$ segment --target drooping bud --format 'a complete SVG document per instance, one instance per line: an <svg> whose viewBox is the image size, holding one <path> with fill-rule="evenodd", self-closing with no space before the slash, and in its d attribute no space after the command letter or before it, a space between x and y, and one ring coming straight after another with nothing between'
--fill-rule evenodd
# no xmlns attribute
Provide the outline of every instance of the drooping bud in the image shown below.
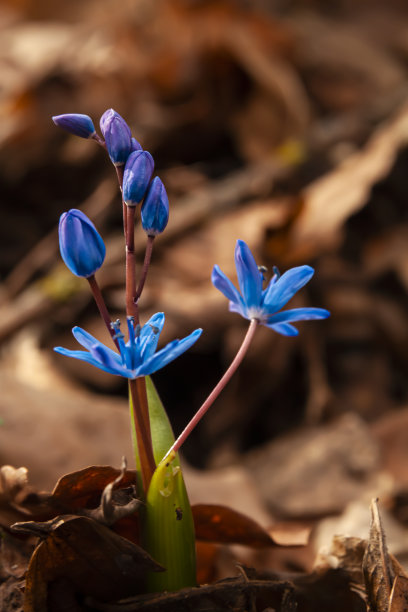
<svg viewBox="0 0 408 612"><path fill-rule="evenodd" d="M90 277L102 266L105 256L105 245L94 225L85 214L76 209L72 209L61 215L59 223L59 239L60 251L63 261L72 273L80 277Z"/></svg>
<svg viewBox="0 0 408 612"><path fill-rule="evenodd" d="M95 128L91 118L87 115L81 114L64 114L52 117L53 122L58 126L72 134L86 139L91 138L95 133Z"/></svg>
<svg viewBox="0 0 408 612"><path fill-rule="evenodd" d="M119 166L125 164L132 148L131 137L131 130L125 121L117 112L112 109L108 109L102 116L100 120L100 127L105 140L107 150L111 160L115 166Z"/></svg>
<svg viewBox="0 0 408 612"><path fill-rule="evenodd" d="M154 162L153 158L149 152L140 150L134 152L129 156L125 166L123 182L123 198L125 203L129 206L135 206L143 199L150 182L154 167Z"/></svg>
<svg viewBox="0 0 408 612"><path fill-rule="evenodd" d="M141 218L144 231L150 236L154 236L163 232L168 222L169 216L169 204L166 190L160 178L156 176L151 183L141 209Z"/></svg>

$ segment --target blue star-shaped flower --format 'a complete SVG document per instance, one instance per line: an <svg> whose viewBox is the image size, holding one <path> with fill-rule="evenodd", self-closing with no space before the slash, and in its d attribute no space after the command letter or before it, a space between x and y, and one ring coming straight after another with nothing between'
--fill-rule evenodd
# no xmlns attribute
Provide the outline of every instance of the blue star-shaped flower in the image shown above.
<svg viewBox="0 0 408 612"><path fill-rule="evenodd" d="M250 320L256 319L262 324L285 336L294 336L299 334L298 330L290 323L302 320L319 319L324 319L330 316L329 311L321 308L304 307L284 311L280 311L294 295L310 280L314 273L314 269L306 265L292 268L280 276L277 270L266 288L262 289L264 279L262 270L259 269L247 244L238 239L235 250L235 261L238 279L241 293L216 264L213 269L212 278L213 285L224 294L230 301L229 309Z"/></svg>
<svg viewBox="0 0 408 612"><path fill-rule="evenodd" d="M123 334L120 330L119 320L112 324L119 347L120 353L107 347L80 327L74 327L72 331L75 338L87 351L69 350L62 347L54 347L55 352L87 362L106 372L131 379L149 375L160 369L175 359L191 347L202 333L202 329L197 329L188 336L181 340L174 340L156 353L159 336L162 330L165 318L163 313L155 313L143 327L139 325L135 326L132 316L127 318L129 336L129 340L125 343Z"/></svg>

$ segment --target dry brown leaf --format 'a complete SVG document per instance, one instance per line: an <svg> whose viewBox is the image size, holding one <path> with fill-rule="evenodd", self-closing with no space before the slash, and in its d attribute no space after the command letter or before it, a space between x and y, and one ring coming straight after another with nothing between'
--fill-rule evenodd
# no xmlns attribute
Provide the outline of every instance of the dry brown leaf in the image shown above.
<svg viewBox="0 0 408 612"><path fill-rule="evenodd" d="M121 475L121 470L113 468L109 466L90 466L78 471L62 476L58 481L53 491L49 501L54 507L58 507L66 512L73 512L77 509L88 507L94 507L99 504L102 492L106 487ZM135 483L136 475L135 471L126 471L123 476L120 483L121 489Z"/></svg>
<svg viewBox="0 0 408 612"><path fill-rule="evenodd" d="M267 531L250 518L236 511L221 505L199 504L192 507L197 540L201 540L211 542L247 545L256 548L268 547L276 545L273 539Z"/></svg>
<svg viewBox="0 0 408 612"><path fill-rule="evenodd" d="M308 544L313 526L300 523L289 522L283 523L278 523L269 528L268 527L268 532L274 541L281 546L292 546L296 547L301 546L305 546Z"/></svg>
<svg viewBox="0 0 408 612"><path fill-rule="evenodd" d="M26 467L15 468L9 465L3 465L0 469L0 496L2 500L15 501L16 497L27 487L28 481L27 473L28 471Z"/></svg>
<svg viewBox="0 0 408 612"><path fill-rule="evenodd" d="M363 561L363 568L370 612L388 612L390 596L393 583L395 577L392 565L390 559L386 543L385 534L382 525L378 507L378 500L373 500L371 506L371 522L369 539Z"/></svg>
<svg viewBox="0 0 408 612"><path fill-rule="evenodd" d="M377 129L363 149L346 158L338 167L313 183L303 193L303 207L289 232L287 250L290 255L290 260L297 260L301 257L314 256L326 249L332 250L338 244L342 237L341 231L344 223L348 217L362 208L367 202L371 187L389 171L399 149L405 145L408 139L408 106L404 105L392 118Z"/></svg>
<svg viewBox="0 0 408 612"><path fill-rule="evenodd" d="M67 516L54 521L49 534L44 541L39 544L31 559L26 579L25 612L46 612L49 587L63 579L71 591L94 597L99 600L111 600L136 594L141 589L141 581L146 571L161 571L162 569L144 550L91 519L85 517Z"/></svg>
<svg viewBox="0 0 408 612"><path fill-rule="evenodd" d="M408 608L408 577L404 576L396 575L390 597L389 609L388 612L405 612Z"/></svg>
<svg viewBox="0 0 408 612"><path fill-rule="evenodd" d="M385 533L382 525L381 518L378 507L378 500L373 500L371 506L371 521L369 538L363 561L363 569L367 595L369 612L390 612L391 605L395 605L395 610L399 611L405 609L401 607L403 598L408 595L408 591L406 589L408 576L395 558L389 554L387 546ZM396 579L400 577L404 579L400 581ZM394 598L395 604L391 604Z"/></svg>
<svg viewBox="0 0 408 612"><path fill-rule="evenodd" d="M365 423L356 415L349 413L329 424L294 431L255 449L246 455L244 465L249 469L254 482L267 505L274 514L283 518L296 518L302 520L308 517L339 512L352 500L361 496L362 489L378 486L378 471L379 460L378 449Z"/></svg>

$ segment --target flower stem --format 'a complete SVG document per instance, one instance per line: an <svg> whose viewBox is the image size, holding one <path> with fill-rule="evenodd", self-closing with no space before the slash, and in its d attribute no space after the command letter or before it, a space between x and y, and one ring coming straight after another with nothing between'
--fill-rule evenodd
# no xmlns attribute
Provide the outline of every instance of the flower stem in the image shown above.
<svg viewBox="0 0 408 612"><path fill-rule="evenodd" d="M144 262L143 267L134 299L135 302L138 303L143 290L147 275L151 260L152 253L153 249L153 245L155 236L150 235L148 237L146 245Z"/></svg>
<svg viewBox="0 0 408 612"><path fill-rule="evenodd" d="M106 150L106 144L104 140L95 132L91 137L94 141L96 141L98 145L99 145Z"/></svg>
<svg viewBox="0 0 408 612"><path fill-rule="evenodd" d="M241 346L232 362L218 383L199 409L182 432L167 453L163 461L171 454L177 452L190 434L203 417L230 380L240 365L253 339L258 323L257 319L252 319L244 339Z"/></svg>
<svg viewBox="0 0 408 612"><path fill-rule="evenodd" d="M136 289L135 253L134 248L134 229L135 207L126 206L126 217L127 221L126 228L126 311L128 316L133 316L137 324L139 321L139 316L138 307L135 301Z"/></svg>
<svg viewBox="0 0 408 612"><path fill-rule="evenodd" d="M129 390L132 408L131 412L132 422L136 439L141 471L144 492L147 493L152 476L156 468L153 452L149 416L147 408L147 404L146 387L144 378L129 380Z"/></svg>
<svg viewBox="0 0 408 612"><path fill-rule="evenodd" d="M153 451L146 386L145 377L129 380L129 391L131 398L131 416L137 444L135 451L139 454L143 487L146 494L152 476L156 468ZM135 300L136 292L136 283L134 235L135 207L127 206L123 201L125 239L126 247L126 310L127 316L133 316L137 325L139 322L139 308ZM121 186L123 178L123 167L116 167L118 178Z"/></svg>
<svg viewBox="0 0 408 612"><path fill-rule="evenodd" d="M117 341L114 336L115 336L115 332L111 326L111 318L107 308L98 284L94 275L87 278L90 287L96 304L108 331L111 336L113 341L118 349L119 351L119 346Z"/></svg>
<svg viewBox="0 0 408 612"><path fill-rule="evenodd" d="M120 190L122 195L123 189L124 167L124 165L118 165L120 166L115 166L115 168L119 185ZM127 228L128 224L127 219L127 206L123 200L123 197L122 199L122 204L123 224L125 240L126 242L127 240Z"/></svg>

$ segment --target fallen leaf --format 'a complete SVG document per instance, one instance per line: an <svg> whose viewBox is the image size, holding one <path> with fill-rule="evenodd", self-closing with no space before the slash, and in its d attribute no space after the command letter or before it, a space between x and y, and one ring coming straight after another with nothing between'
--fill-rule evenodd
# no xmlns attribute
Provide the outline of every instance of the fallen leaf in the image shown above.
<svg viewBox="0 0 408 612"><path fill-rule="evenodd" d="M144 550L95 521L85 517L67 516L53 521L54 527L50 526L50 532L44 541L39 544L31 559L26 578L25 597L25 612L46 612L49 586L62 579L68 583L72 592L84 596L91 596L100 601L107 601L134 595L141 590L145 572L163 570Z"/></svg>
<svg viewBox="0 0 408 612"><path fill-rule="evenodd" d="M102 493L106 487L121 475L121 470L108 466L90 466L81 470L65 475L59 479L48 501L53 508L58 508L65 513L69 512L71 513L78 509L85 508L94 508L99 505ZM136 471L125 471L120 481L121 489L135 484L136 480Z"/></svg>
<svg viewBox="0 0 408 612"><path fill-rule="evenodd" d="M196 534L196 539L211 542L247 545L256 548L267 547L277 545L267 531L250 518L236 511L221 505L213 505L199 504L192 507Z"/></svg>
<svg viewBox="0 0 408 612"><path fill-rule="evenodd" d="M408 596L408 592L406 588L408 581L408 576L395 558L389 553L378 507L378 500L373 500L371 504L371 521L369 538L363 561L363 569L367 595L369 612L390 612L393 597L395 602L394 606L396 611L402 610L407 608L399 607L404 596ZM400 581L395 582L400 576L404 579Z"/></svg>
<svg viewBox="0 0 408 612"><path fill-rule="evenodd" d="M275 524L267 530L275 543L281 546L305 546L308 544L313 526L304 524L288 522L286 523L282 522L282 523Z"/></svg>
<svg viewBox="0 0 408 612"><path fill-rule="evenodd" d="M406 145L408 121L408 106L404 105L389 121L383 123L374 133L363 149L349 156L334 169L308 186L302 194L303 204L301 211L290 229L288 236L287 251L290 255L287 261L296 261L300 258L315 256L326 249L332 250L342 240L342 229L345 222L350 216L360 210L367 202L370 191L374 184L384 177L390 169L400 148Z"/></svg>
<svg viewBox="0 0 408 612"><path fill-rule="evenodd" d="M405 576L399 576L399 575L395 577L393 586L390 597L389 609L388 612L405 612L408 608L408 578Z"/></svg>
<svg viewBox="0 0 408 612"><path fill-rule="evenodd" d="M395 575L393 569L390 559L386 543L385 534L382 525L377 503L377 500L373 500L371 506L371 522L369 539L363 561L363 568L369 605L369 609L375 612L387 612L389 607L389 603L391 591Z"/></svg>

